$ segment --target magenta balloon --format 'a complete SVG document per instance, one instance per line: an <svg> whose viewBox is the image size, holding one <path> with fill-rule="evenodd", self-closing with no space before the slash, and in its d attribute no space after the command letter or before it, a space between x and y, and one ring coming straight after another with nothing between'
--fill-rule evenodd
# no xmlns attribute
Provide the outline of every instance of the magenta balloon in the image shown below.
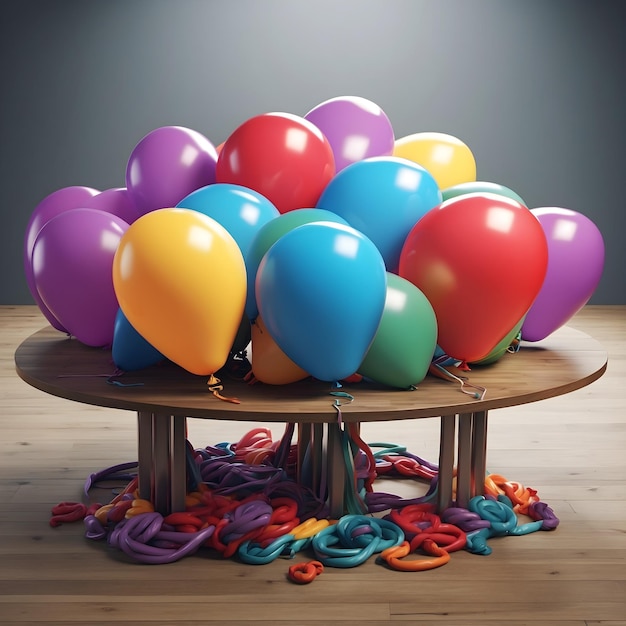
<svg viewBox="0 0 626 626"><path fill-rule="evenodd" d="M526 316L522 328L522 339L533 342L540 341L562 326L589 301L597 286L603 272L605 252L603 237L595 224L583 214L567 209L552 207L543 207L530 210L540 222L546 236L548 247L548 263L546 276L539 293Z"/></svg>
<svg viewBox="0 0 626 626"><path fill-rule="evenodd" d="M113 259L121 238L128 228L128 224L116 216L100 210L79 208L66 211L49 220L40 230L33 247L33 273L36 287L43 302L61 323L65 329L83 343L95 347L112 345L116 315L119 307L113 286L112 273Z"/></svg>
<svg viewBox="0 0 626 626"><path fill-rule="evenodd" d="M23 262L26 279L30 292L39 308L51 325L59 331L67 332L61 323L43 303L36 289L32 268L32 253L35 240L39 232L45 223L54 217L67 210L84 207L94 196L101 194L99 190L83 186L70 186L58 190L45 197L35 208L26 227L23 252Z"/></svg>
<svg viewBox="0 0 626 626"><path fill-rule="evenodd" d="M175 207L177 203L193 191L215 182L215 170L218 156L215 147L206 137L194 130L178 126L165 126L152 131L142 138L133 150L129 158L126 171L126 186L138 210L141 215L156 209Z"/></svg>
<svg viewBox="0 0 626 626"><path fill-rule="evenodd" d="M337 172L354 162L376 156L389 156L393 153L395 137L390 120L378 105L362 97L342 96L325 101L315 107L303 117L319 128L328 140L332 148Z"/></svg>
<svg viewBox="0 0 626 626"><path fill-rule="evenodd" d="M128 224L132 224L140 215L140 214L130 194L126 188L112 188L104 191L92 197L82 208L91 208L105 211L118 217Z"/></svg>

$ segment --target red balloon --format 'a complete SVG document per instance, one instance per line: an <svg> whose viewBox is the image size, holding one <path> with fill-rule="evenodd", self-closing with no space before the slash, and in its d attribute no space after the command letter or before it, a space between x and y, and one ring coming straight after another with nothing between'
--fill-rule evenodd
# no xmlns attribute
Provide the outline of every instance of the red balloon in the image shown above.
<svg viewBox="0 0 626 626"><path fill-rule="evenodd" d="M538 219L524 206L515 200L487 193L475 193L449 199L423 216L416 224L407 237L400 256L399 274L414 284L426 295L436 314L439 329L438 344L450 357L470 362L482 359L502 340L527 312L541 289L547 271L548 251L546 238Z"/></svg>
<svg viewBox="0 0 626 626"><path fill-rule="evenodd" d="M283 213L295 209L315 206L322 192L335 173L335 165L331 145L319 129L303 118L287 113L267 113L249 119L236 129L227 139L220 150L216 170L217 183L230 183L245 186L265 196Z"/></svg>

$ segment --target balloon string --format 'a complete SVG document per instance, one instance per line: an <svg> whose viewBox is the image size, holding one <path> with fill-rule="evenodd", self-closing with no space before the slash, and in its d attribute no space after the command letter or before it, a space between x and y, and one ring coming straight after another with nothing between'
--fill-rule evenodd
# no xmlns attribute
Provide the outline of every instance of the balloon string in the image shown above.
<svg viewBox="0 0 626 626"><path fill-rule="evenodd" d="M223 401L224 401L236 404L240 404L240 400L236 398L224 396L219 392L223 391L223 385L219 383L221 383L220 379L211 374L207 383L209 391L211 391L215 397Z"/></svg>
<svg viewBox="0 0 626 626"><path fill-rule="evenodd" d="M459 383L462 392L479 400L483 400L486 394L486 388L468 382L467 378L461 377L455 375L444 367L436 363L431 363L429 369L430 373L446 380Z"/></svg>
<svg viewBox="0 0 626 626"><path fill-rule="evenodd" d="M338 398L346 398L350 404L355 398L350 394L346 392L340 391L331 391L329 395L335 396L335 401L334 399L333 406L337 412L337 423L342 425L342 413L340 407L342 404ZM337 383L340 387L342 386Z"/></svg>
<svg viewBox="0 0 626 626"><path fill-rule="evenodd" d="M58 375L57 378L89 378L93 377L106 378L106 383L120 387L132 387L143 386L145 383L123 383L115 379L123 375L125 372L119 369L111 374L72 374Z"/></svg>

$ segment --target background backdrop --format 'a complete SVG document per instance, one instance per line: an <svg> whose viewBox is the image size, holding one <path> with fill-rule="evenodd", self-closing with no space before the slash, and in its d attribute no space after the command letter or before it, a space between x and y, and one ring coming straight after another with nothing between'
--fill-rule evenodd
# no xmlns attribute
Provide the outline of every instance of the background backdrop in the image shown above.
<svg viewBox="0 0 626 626"><path fill-rule="evenodd" d="M32 210L46 195L64 186L83 185L102 189L125 186L125 165L134 146L147 132L164 125L183 125L199 131L217 145L248 117L273 110L303 115L325 99L342 95L360 95L380 105L392 121L396 137L426 130L453 134L468 144L477 161L478 179L507 185L521 195L530 207L559 206L582 212L595 222L604 236L607 254L604 274L591 304L626 304L626 256L623 181L626 171L626 124L624 6L623 0L218 0L3 0L0 16L1 109L0 114L0 304L32 304L22 269L23 234Z"/></svg>

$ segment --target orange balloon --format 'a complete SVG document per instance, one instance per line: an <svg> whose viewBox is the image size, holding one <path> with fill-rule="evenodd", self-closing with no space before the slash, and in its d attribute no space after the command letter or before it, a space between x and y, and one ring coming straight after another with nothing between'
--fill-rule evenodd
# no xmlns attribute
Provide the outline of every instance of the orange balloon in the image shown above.
<svg viewBox="0 0 626 626"><path fill-rule="evenodd" d="M220 369L226 362L241 322L246 298L246 275L245 264L238 245L226 229L213 219L199 212L186 209L165 208L147 213L132 224L122 238L113 261L113 283L120 307L130 323L147 341L169 359L195 375L210 375Z"/></svg>
<svg viewBox="0 0 626 626"><path fill-rule="evenodd" d="M257 316L251 327L252 349L252 372L256 379L266 384L281 385L292 383L306 378L310 375L288 358L276 343L266 328L261 317Z"/></svg>

